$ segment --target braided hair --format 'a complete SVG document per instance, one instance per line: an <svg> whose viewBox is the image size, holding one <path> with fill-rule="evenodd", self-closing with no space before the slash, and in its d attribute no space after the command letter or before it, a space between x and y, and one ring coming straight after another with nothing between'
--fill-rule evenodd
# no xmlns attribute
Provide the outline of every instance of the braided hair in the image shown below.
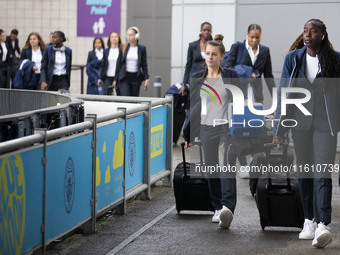
<svg viewBox="0 0 340 255"><path fill-rule="evenodd" d="M314 24L319 27L321 31L324 36L324 38L322 41L320 53L321 53L321 70L323 77L339 77L340 73L339 71L340 67L340 62L338 56L332 48L329 40L328 35L325 24L320 20L318 19L310 19L306 24L310 22Z"/></svg>
<svg viewBox="0 0 340 255"><path fill-rule="evenodd" d="M300 49L304 46L303 37L303 31L296 39L292 44L289 49L288 52L290 52L294 50Z"/></svg>

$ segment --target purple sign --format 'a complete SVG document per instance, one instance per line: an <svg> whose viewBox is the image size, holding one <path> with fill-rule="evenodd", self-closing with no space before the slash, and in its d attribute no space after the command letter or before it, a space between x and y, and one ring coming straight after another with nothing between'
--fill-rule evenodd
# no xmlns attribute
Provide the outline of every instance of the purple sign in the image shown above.
<svg viewBox="0 0 340 255"><path fill-rule="evenodd" d="M121 0L78 0L77 17L77 36L80 37L108 37L111 32L114 31L120 33L121 13Z"/></svg>

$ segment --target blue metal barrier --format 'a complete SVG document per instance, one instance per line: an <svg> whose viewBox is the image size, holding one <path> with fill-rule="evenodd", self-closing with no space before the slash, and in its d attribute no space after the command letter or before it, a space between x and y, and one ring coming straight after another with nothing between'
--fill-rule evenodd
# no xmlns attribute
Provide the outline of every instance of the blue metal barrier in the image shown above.
<svg viewBox="0 0 340 255"><path fill-rule="evenodd" d="M84 122L0 143L0 254L20 254L40 249L46 254L46 245L81 225L91 223L90 232L95 233L95 219L103 213L113 207L122 207L122 212L125 212L125 204L127 199L138 194L144 193L146 197L150 197L150 188L153 183L166 177L167 183L171 184L172 174L171 170L172 144L172 98L148 99L139 98L126 100L134 107L125 106L125 110L120 109L109 115L91 119ZM112 102L116 99L111 97Z"/></svg>

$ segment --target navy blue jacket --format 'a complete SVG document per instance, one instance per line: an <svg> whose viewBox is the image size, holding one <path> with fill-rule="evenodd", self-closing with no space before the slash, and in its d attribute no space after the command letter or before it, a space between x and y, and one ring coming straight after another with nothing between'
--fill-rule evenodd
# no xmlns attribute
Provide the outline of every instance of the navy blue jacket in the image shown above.
<svg viewBox="0 0 340 255"><path fill-rule="evenodd" d="M194 73L198 72L204 69L204 59L202 58L200 46L200 38L199 40L189 43L189 45L187 55L187 60L185 68L185 72L183 80L183 83L188 84L190 83L190 79Z"/></svg>
<svg viewBox="0 0 340 255"><path fill-rule="evenodd" d="M16 50L19 55L20 55L21 51L19 46L18 39L15 39L14 47L13 49L12 42L10 39L10 36L7 36L6 39L7 44L8 42L9 48L10 49L8 49L10 53L14 56Z"/></svg>
<svg viewBox="0 0 340 255"><path fill-rule="evenodd" d="M30 60L25 59L27 60L22 60L19 62L18 71L15 76L13 82L13 87L17 89L33 89L33 90L37 89L37 85L38 83L37 78L35 72L31 69L34 67L35 63Z"/></svg>
<svg viewBox="0 0 340 255"><path fill-rule="evenodd" d="M271 58L269 48L261 44L259 46L259 54L254 64L253 65L247 49L245 49L239 63L237 64L243 65L252 66L254 71L258 71L258 75L252 85L255 99L255 101L259 102L263 102L264 97L263 96L262 74L264 76L267 86L269 90L270 94L272 94L272 88L275 87L274 78L272 73L272 69ZM238 43L234 43L231 47L228 57L224 65L228 68L232 68L236 62L239 45Z"/></svg>
<svg viewBox="0 0 340 255"><path fill-rule="evenodd" d="M201 122L201 102L200 91L203 83L207 74L207 69L206 69L192 75L193 82L190 86L190 99L191 103L190 114L187 114L187 118L189 118L186 122L183 131L183 136L185 141L190 142L190 137L199 137ZM237 72L231 69L224 68L220 66L222 79L224 84L232 84L236 86L242 90L242 85ZM230 92L227 101L232 103L232 98Z"/></svg>
<svg viewBox="0 0 340 255"><path fill-rule="evenodd" d="M89 52L88 55L87 61L86 65L90 62L94 60L97 60L97 56L96 55L95 50L93 50Z"/></svg>
<svg viewBox="0 0 340 255"><path fill-rule="evenodd" d="M49 45L45 50L43 56L41 66L41 75L39 84L41 85L41 84L44 80L48 85L46 89L48 90L48 88L52 85L53 73L55 61L55 53L53 49L53 45ZM69 88L70 86L71 64L72 62L72 51L69 47L65 47L66 67L68 82Z"/></svg>
<svg viewBox="0 0 340 255"><path fill-rule="evenodd" d="M26 59L32 60L32 48L30 47L26 49L23 49L20 57L21 60ZM43 55L43 51L44 52L40 47L41 54Z"/></svg>
<svg viewBox="0 0 340 255"><path fill-rule="evenodd" d="M91 61L86 65L86 72L88 76L87 90L87 94L99 94L98 89L97 83L100 77L100 75L103 63L103 60L100 60L96 59Z"/></svg>
<svg viewBox="0 0 340 255"><path fill-rule="evenodd" d="M303 48L290 52L286 55L282 72L279 90L278 93L278 102L275 119L280 119L280 121L276 121L274 127L274 134L278 136L283 137L284 135L290 128L279 125L284 119L290 119L293 113L294 108L288 106L286 111L286 115L281 115L281 89L284 87L294 87L295 80L298 76L300 70L306 53L306 45ZM327 119L331 134L336 135L340 130L340 87L337 81L340 78L334 79L329 78L329 80L323 89L323 95L325 102ZM286 97L288 98L292 98L292 92ZM321 62L321 56L322 55L318 54L319 60ZM340 60L340 52L336 52L339 58Z"/></svg>
<svg viewBox="0 0 340 255"><path fill-rule="evenodd" d="M141 82L149 78L147 63L147 58L146 47L142 45L139 44L137 45L138 49L138 68L137 77L140 81ZM128 53L130 46L131 45L128 45L125 52L124 57L122 54L122 46L119 51L119 56L117 62L116 72L115 79L118 82L124 79L126 75L126 57Z"/></svg>

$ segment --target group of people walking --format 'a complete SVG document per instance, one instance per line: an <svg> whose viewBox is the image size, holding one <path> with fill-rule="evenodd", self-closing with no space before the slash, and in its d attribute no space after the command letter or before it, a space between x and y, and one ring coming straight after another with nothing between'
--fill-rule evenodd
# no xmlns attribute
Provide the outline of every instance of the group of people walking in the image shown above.
<svg viewBox="0 0 340 255"><path fill-rule="evenodd" d="M87 93L90 94L111 95L115 91L117 95L126 96L139 96L140 88L143 81L144 81L144 89L147 90L149 83L149 78L147 62L147 55L145 46L139 44L140 34L138 27L130 27L127 31L127 41L123 46L118 32L112 32L109 37L107 43L108 48L104 49L104 43L102 38L96 37L93 42L93 50L89 52L88 57L86 70L89 78L87 88Z"/></svg>
<svg viewBox="0 0 340 255"><path fill-rule="evenodd" d="M331 243L332 237L329 226L331 222L331 206L332 188L331 169L334 165L336 152L337 134L340 130L340 88L338 81L340 74L340 53L334 50L329 40L325 24L320 19L311 19L304 25L302 33L293 44L284 61L281 79L278 90L278 103L275 119L280 119L274 127L273 143L280 147L287 132L291 131L293 139L297 164L307 171L299 171L299 185L305 221L302 231L299 235L299 239L311 239L314 247L322 248ZM212 40L212 25L205 21L201 26L200 39L189 44L186 68L182 88L183 93L186 83L190 83L190 108L187 112L187 117L183 132L184 140L189 148L196 137L199 137L203 148L205 165L216 166L221 162L232 164L236 163L236 157L232 163L223 153L223 161L219 156L219 150L222 145L228 144L228 124L219 123L213 123L213 119L228 119L227 112L228 105L233 99L229 90L225 88L222 84L232 84L245 92L245 87L250 87L253 91L254 98L247 98L256 102L262 103L264 98L262 80L263 75L270 92L275 85L273 77L270 53L269 48L261 44L261 26L252 23L248 28L247 38L242 42L234 43L227 55L220 37ZM218 223L221 228L229 229L233 218L236 205L236 173L231 172L223 176L207 176L211 199L215 212L212 221ZM304 105L311 114L305 114L297 107L293 105L289 106L285 114L281 113L281 94L282 88L293 87L303 88L309 91L312 98ZM239 75L233 68L238 64L250 66L253 71L249 80L246 84L239 79ZM217 92L224 104L216 105L212 97L206 97L202 88L206 84ZM292 128L279 124L286 119L294 119L299 124ZM305 96L298 93L289 93L288 98L293 100ZM311 167L326 166L323 171L310 171ZM203 111L203 102L207 109Z"/></svg>
<svg viewBox="0 0 340 255"><path fill-rule="evenodd" d="M71 81L72 50L64 45L66 39L65 34L61 31L56 31L50 34L50 45L46 45L39 33L34 32L30 33L21 53L16 36L13 47L9 38L3 30L0 30L0 67L4 67L0 71L0 87L6 88L6 68L9 64L18 69L13 71L12 83L14 88L24 89L56 91L61 90L69 90ZM139 96L140 86L144 81L144 89L148 89L149 81L146 47L139 44L140 34L138 27L130 27L127 31L127 41L123 46L120 36L117 32L111 32L108 38L106 49L102 37L96 37L93 42L93 49L89 52L86 64L86 70L88 77L87 94L112 95L115 91L117 95L126 96ZM13 63L16 56L20 61ZM18 30L13 30L12 33L18 34Z"/></svg>
<svg viewBox="0 0 340 255"><path fill-rule="evenodd" d="M12 77L12 83L14 88L24 89L57 91L61 89L68 90L70 86L70 81L72 58L72 49L63 45L66 40L65 34L61 31L56 31L50 34L52 34L49 45L46 45L39 33L35 32L30 33L25 43L25 45L21 52L18 43L18 39L15 37L15 48L18 54L16 55L13 49L11 51L11 43L1 43L1 63L4 67L10 65L18 69L12 71L14 77ZM1 73L2 78L1 83L1 87L6 88L6 75L6 68ZM0 29L1 37L5 38L5 32ZM15 28L16 36L19 34Z"/></svg>

